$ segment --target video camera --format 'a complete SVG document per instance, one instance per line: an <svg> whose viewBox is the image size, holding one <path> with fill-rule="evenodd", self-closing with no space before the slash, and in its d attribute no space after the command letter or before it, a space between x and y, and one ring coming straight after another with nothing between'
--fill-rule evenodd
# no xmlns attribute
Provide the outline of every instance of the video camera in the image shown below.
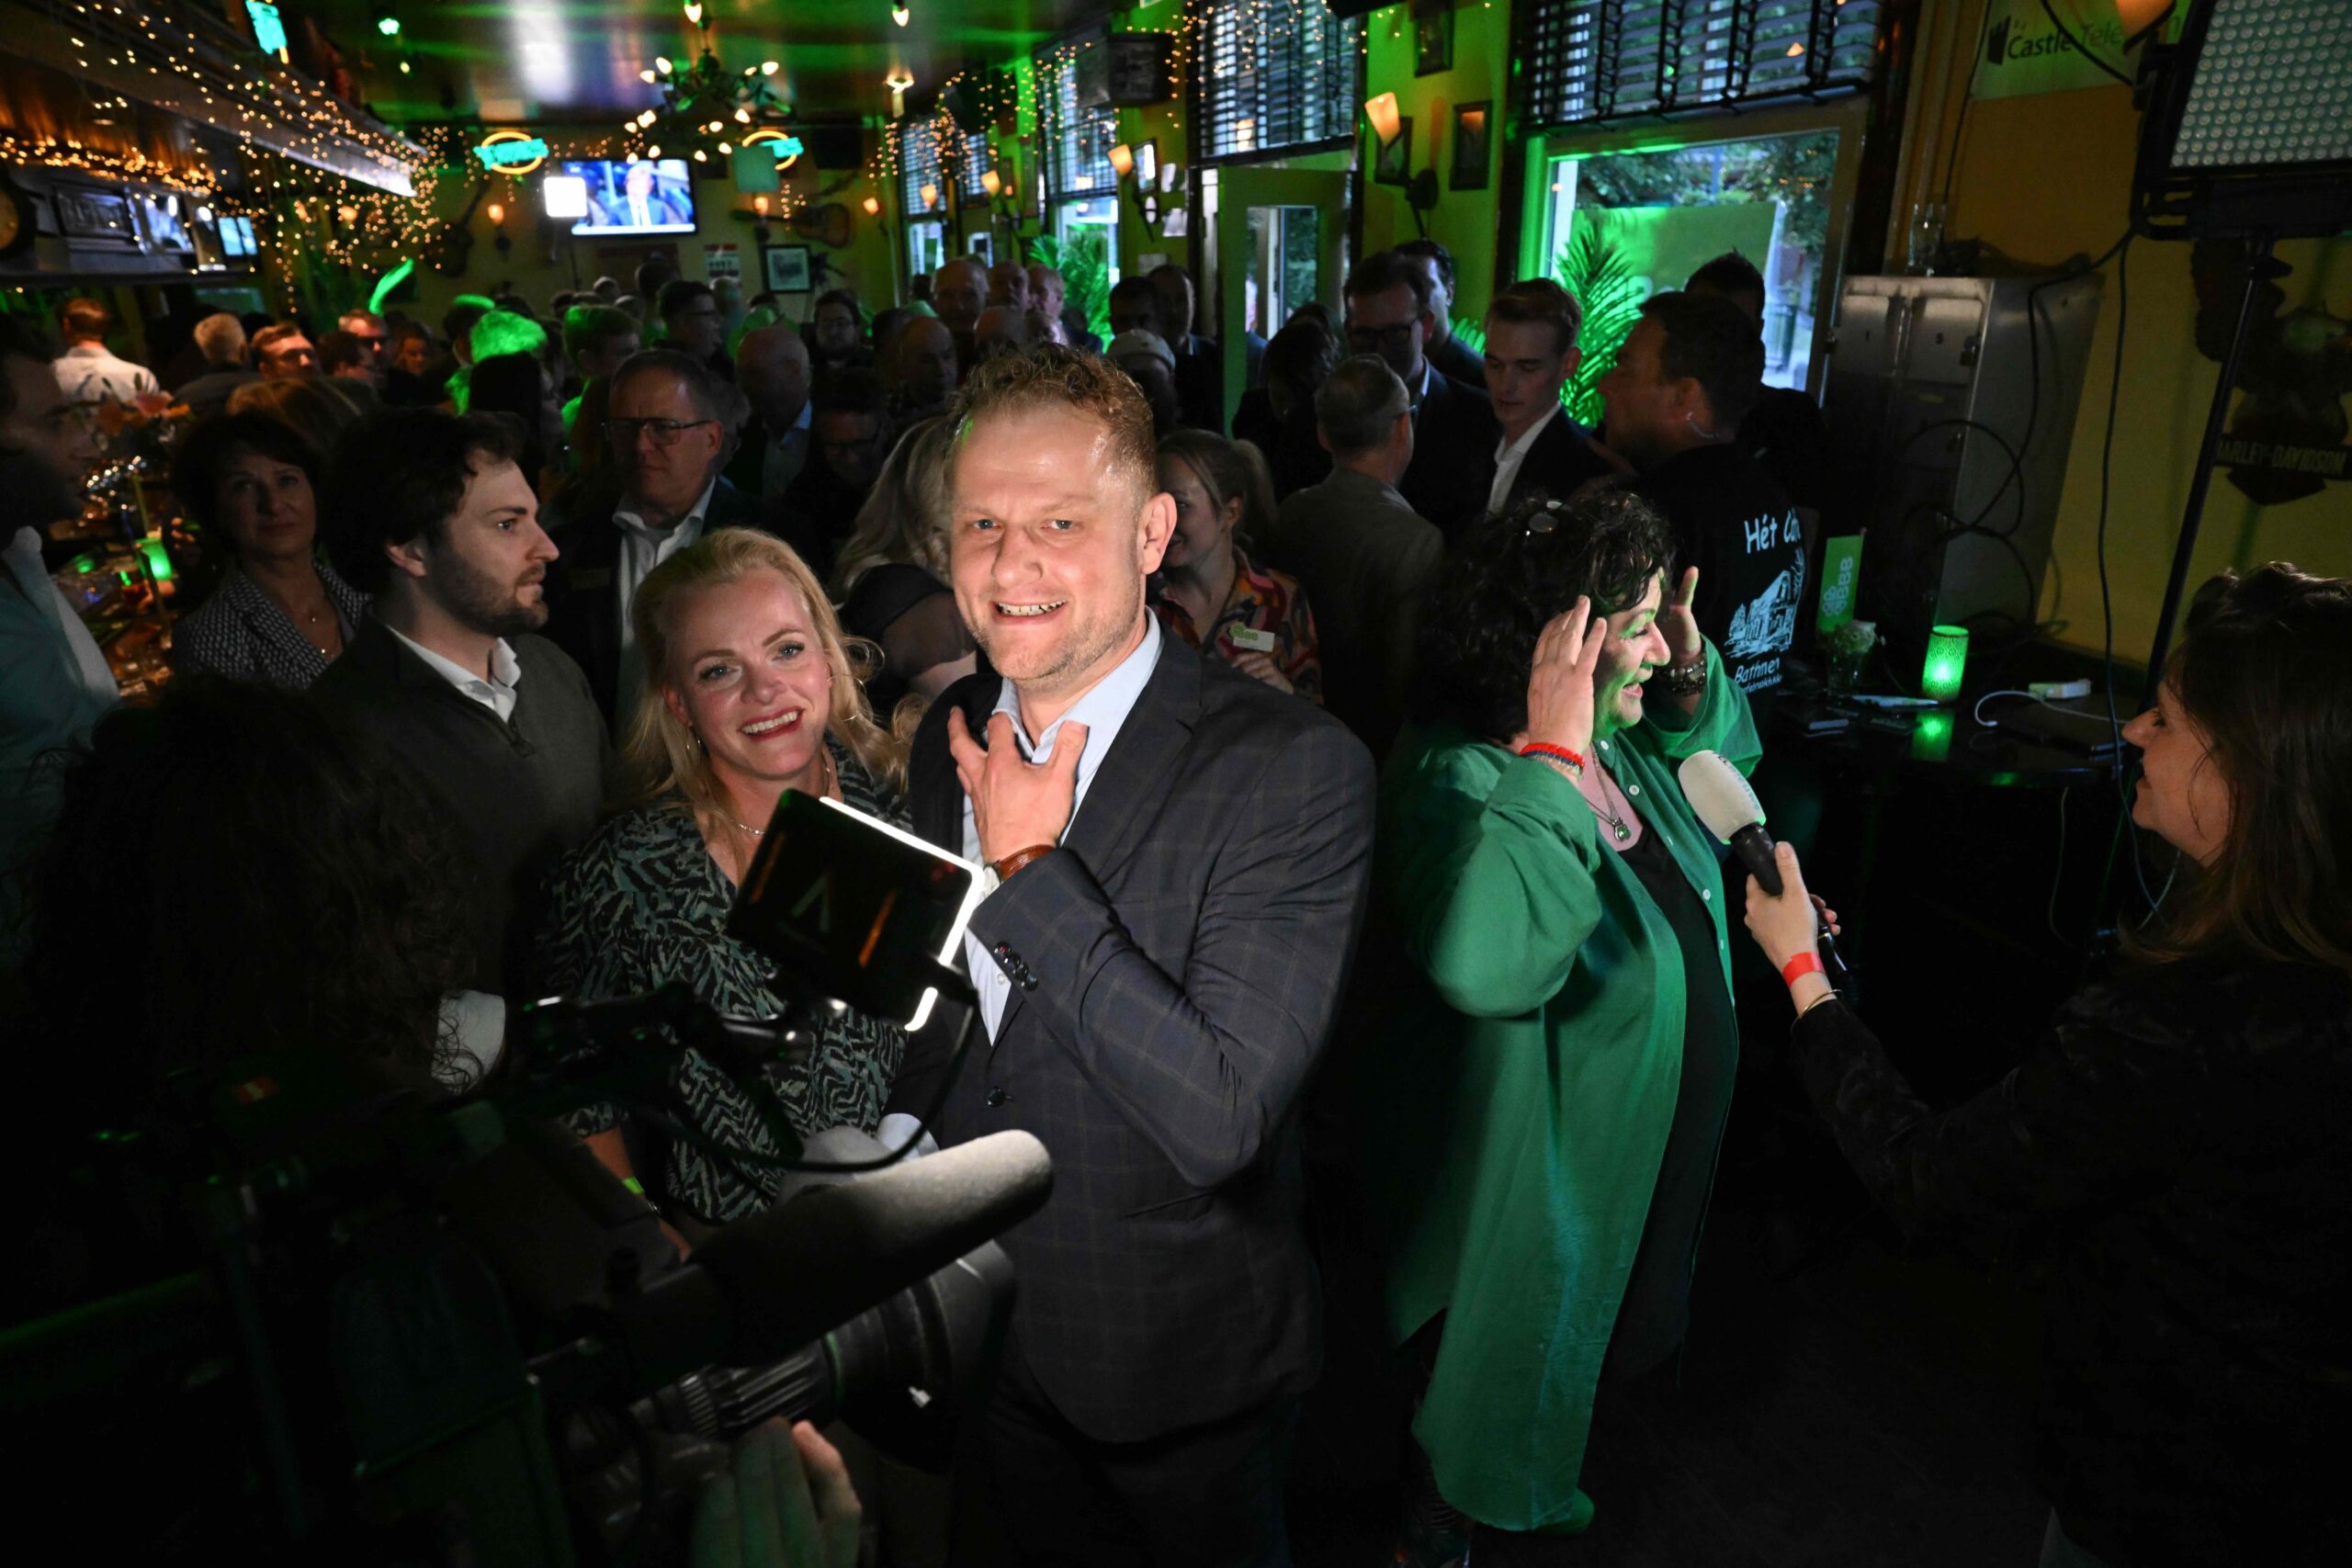
<svg viewBox="0 0 2352 1568"><path fill-rule="evenodd" d="M776 1055L803 1047L818 1010L846 1005L911 1024L925 1019L941 993L976 1011L952 957L978 895L975 868L835 802L786 794L745 877L729 929L778 964L787 1014L758 1021L718 1017L680 986L611 1002L549 1001L528 1010L490 1087L460 1100L369 1089L327 1051L249 1063L209 1087L168 1154L114 1139L142 1189L184 1207L202 1265L0 1336L0 1404L22 1418L209 1388L233 1429L218 1432L223 1533L187 1544L208 1555L232 1538L249 1554L313 1561L552 1564L682 1561L695 1488L727 1461L726 1440L767 1417L849 1420L868 1441L908 1462L938 1470L992 1360L1011 1297L1012 1264L989 1238L1042 1206L1051 1183L1044 1148L1025 1134L1001 1134L914 1160L850 1128L797 1138L764 1074ZM689 1044L731 1075L762 1113L776 1153L718 1152L789 1171L780 1202L710 1235L681 1263L652 1210L554 1119L597 1101L663 1116L672 1064Z"/></svg>

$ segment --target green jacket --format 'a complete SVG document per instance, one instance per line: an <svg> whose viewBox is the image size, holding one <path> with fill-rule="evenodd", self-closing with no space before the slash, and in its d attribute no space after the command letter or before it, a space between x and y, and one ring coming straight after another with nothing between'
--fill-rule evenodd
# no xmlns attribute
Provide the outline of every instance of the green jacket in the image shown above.
<svg viewBox="0 0 2352 1568"><path fill-rule="evenodd" d="M1414 1427L1448 1503L1495 1528L1530 1530L1566 1517L1576 1495L1596 1383L1640 1239L1677 1100L1686 1006L1682 959L1673 931L1619 854L1602 843L1595 813L1559 771L1448 727L1406 730L1383 775L1374 875L1376 918L1387 928L1389 998L1360 1073L1369 1185L1386 1254L1390 1329L1399 1344L1442 1312L1448 1314L1431 1382ZM1761 750L1746 700L1708 645L1709 687L1693 718L1654 701L1644 722L1597 745L1649 830L1657 833L1713 915L1727 987L1729 952L1722 875L1712 841L1685 802L1672 770L1680 757L1709 748L1750 769Z"/></svg>

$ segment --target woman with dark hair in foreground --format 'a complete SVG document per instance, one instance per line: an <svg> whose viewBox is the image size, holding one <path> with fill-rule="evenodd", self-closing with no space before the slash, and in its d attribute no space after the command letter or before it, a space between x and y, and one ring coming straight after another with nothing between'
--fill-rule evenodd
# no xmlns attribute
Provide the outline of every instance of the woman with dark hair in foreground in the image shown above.
<svg viewBox="0 0 2352 1568"><path fill-rule="evenodd" d="M2182 855L2172 909L2114 976L2064 1006L2045 1046L1984 1095L1941 1113L1919 1100L1871 1032L1813 967L1812 909L1792 849L1781 845L1781 897L1747 884L1747 927L1792 986L1793 1056L1809 1094L1877 1201L1917 1230L2055 1234L2065 1243L2050 1293L2037 1437L2038 1474L2054 1506L2041 1560L2046 1568L2339 1562L2352 1536L2341 1461L2352 1449L2352 585L2274 564L2206 585L2153 707L2124 731L2143 754L2132 817Z"/></svg>

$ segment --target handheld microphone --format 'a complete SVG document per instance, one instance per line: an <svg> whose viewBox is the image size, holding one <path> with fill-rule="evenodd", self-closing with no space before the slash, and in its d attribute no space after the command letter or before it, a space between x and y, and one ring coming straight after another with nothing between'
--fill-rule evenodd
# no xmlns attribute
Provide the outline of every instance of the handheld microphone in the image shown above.
<svg viewBox="0 0 2352 1568"><path fill-rule="evenodd" d="M1775 856L1774 841L1766 829L1766 814L1748 782L1728 760L1713 750L1702 750L1685 758L1678 769L1678 778L1685 796L1703 825L1731 850L1769 897L1781 897L1785 891ZM1835 940L1816 913L1817 943L1827 976L1833 987L1843 991L1850 982L1850 973L1837 947Z"/></svg>

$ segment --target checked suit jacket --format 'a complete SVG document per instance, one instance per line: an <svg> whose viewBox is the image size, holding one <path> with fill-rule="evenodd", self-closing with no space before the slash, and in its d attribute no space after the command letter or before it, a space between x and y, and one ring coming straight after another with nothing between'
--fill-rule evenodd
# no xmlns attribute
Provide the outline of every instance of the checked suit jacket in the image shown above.
<svg viewBox="0 0 2352 1568"><path fill-rule="evenodd" d="M1054 1161L1054 1191L1042 1211L1001 1238L1017 1269L1014 1329L1036 1378L1064 1416L1098 1441L1136 1441L1239 1414L1311 1383L1319 1356L1318 1303L1304 1235L1296 1109L1328 1036L1367 898L1375 781L1368 752L1346 728L1317 708L1204 658L1171 637L1057 851L1019 871L981 904L970 928L1013 984L995 1042L978 1022L935 1128L944 1145L1016 1127L1038 1136ZM930 841L961 853L964 796L945 740L951 705L982 735L1001 679L985 671L954 685L928 713L913 744L910 780L915 829ZM948 1066L954 1031L935 1023L912 1041L890 1109L922 1113Z"/></svg>

